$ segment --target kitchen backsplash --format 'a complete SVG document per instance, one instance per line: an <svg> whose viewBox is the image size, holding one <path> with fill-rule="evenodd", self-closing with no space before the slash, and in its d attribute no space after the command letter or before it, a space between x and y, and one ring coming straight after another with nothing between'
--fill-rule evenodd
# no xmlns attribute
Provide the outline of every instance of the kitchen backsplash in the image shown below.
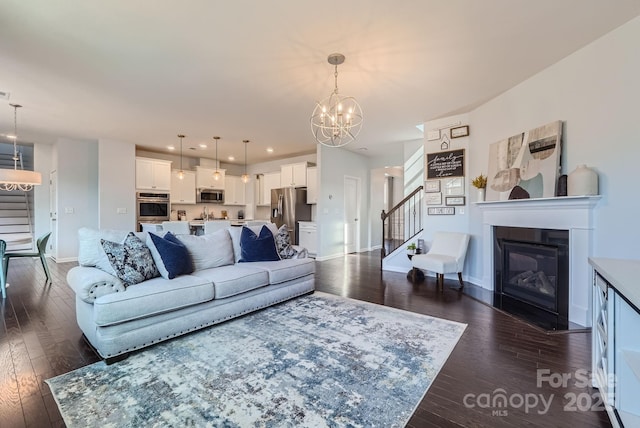
<svg viewBox="0 0 640 428"><path fill-rule="evenodd" d="M213 216L213 218L218 219L222 218L222 211L226 211L228 219L237 219L239 210L244 211L245 217L247 219L247 211L242 207L227 206L214 204L195 204L197 205L171 204L171 212L170 216L171 220L178 220L178 210L182 210L186 211L187 220L193 220L197 218L202 218L205 206L210 217ZM268 211L263 214L264 219L268 219L269 214Z"/></svg>

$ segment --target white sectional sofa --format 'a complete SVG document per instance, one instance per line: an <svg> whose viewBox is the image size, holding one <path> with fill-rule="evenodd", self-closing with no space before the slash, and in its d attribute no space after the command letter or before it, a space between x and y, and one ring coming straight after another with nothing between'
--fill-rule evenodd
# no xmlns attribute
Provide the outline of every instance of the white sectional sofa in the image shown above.
<svg viewBox="0 0 640 428"><path fill-rule="evenodd" d="M90 254L100 251L95 242L101 239L120 239L128 232L80 230L80 266L72 268L67 275L67 281L76 294L76 312L78 325L97 352L110 363L122 358L132 351L196 330L210 326L295 297L314 292L315 260L310 258L294 258L275 261L263 261L238 263L240 251L238 237L238 228L230 228L222 232L230 234L232 245L228 250L233 252L233 264L202 269L170 279L156 277L127 287L115 274L106 272L95 259L105 255ZM146 232L135 234L144 241ZM217 242L215 246L227 244Z"/></svg>

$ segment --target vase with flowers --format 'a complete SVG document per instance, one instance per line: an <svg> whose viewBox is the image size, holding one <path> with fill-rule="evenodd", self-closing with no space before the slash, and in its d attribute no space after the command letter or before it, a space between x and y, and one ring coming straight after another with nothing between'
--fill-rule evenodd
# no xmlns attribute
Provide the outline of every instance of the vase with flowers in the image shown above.
<svg viewBox="0 0 640 428"><path fill-rule="evenodd" d="M478 196L477 201L482 203L485 199L485 191L487 183L487 177L482 174L472 180L472 185L478 189Z"/></svg>

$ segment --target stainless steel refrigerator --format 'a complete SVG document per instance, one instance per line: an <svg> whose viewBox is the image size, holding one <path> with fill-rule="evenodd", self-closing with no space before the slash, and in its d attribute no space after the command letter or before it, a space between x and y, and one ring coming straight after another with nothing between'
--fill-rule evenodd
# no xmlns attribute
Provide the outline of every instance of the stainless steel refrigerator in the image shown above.
<svg viewBox="0 0 640 428"><path fill-rule="evenodd" d="M291 242L297 245L299 242L299 228L298 221L311 221L311 206L306 203L306 188L301 188L285 187L287 188L271 189L271 222L275 223L278 228L286 223L290 232Z"/></svg>

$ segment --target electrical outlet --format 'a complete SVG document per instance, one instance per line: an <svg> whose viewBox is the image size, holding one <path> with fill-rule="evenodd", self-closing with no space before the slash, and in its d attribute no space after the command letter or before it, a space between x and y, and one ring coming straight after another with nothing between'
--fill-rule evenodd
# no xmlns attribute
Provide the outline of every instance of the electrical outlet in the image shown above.
<svg viewBox="0 0 640 428"><path fill-rule="evenodd" d="M459 209L458 207L458 213L462 215L466 214L465 213L465 211L464 207L460 207Z"/></svg>

